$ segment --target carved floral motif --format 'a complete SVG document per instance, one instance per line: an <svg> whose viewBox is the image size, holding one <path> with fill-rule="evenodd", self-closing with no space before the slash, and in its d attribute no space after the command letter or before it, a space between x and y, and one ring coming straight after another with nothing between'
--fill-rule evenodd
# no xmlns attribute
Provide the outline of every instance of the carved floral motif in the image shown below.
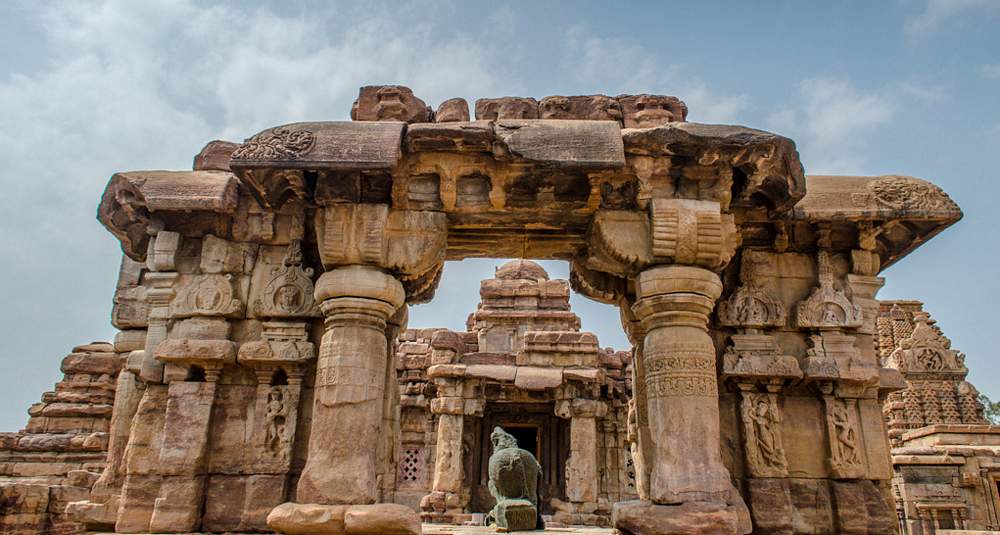
<svg viewBox="0 0 1000 535"><path fill-rule="evenodd" d="M247 160L297 159L312 149L315 143L315 136L311 131L291 128L283 126L260 133L251 138L235 150L231 158Z"/></svg>
<svg viewBox="0 0 1000 535"><path fill-rule="evenodd" d="M911 177L899 176L883 176L868 183L868 188L879 203L887 207L898 210L909 209L944 211L958 211L959 207L938 187L928 182Z"/></svg>

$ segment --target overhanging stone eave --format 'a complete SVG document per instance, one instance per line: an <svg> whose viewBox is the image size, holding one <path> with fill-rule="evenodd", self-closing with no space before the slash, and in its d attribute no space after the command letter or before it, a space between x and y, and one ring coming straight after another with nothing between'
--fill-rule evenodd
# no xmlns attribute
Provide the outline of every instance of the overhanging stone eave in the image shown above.
<svg viewBox="0 0 1000 535"><path fill-rule="evenodd" d="M202 213L226 216L235 213L240 192L238 180L231 172L211 170L186 171L154 170L143 170L115 173L108 182L97 210L97 218L121 243L123 252L134 260L141 261L145 259L149 238L149 228L152 213L176 213L181 214Z"/></svg>
<svg viewBox="0 0 1000 535"><path fill-rule="evenodd" d="M963 218L962 209L940 188L927 180L900 175L861 176L821 175L807 175L807 192L805 197L796 204L791 214L792 219L816 225L828 224L869 225L877 232L881 259L880 270L884 270L910 253L922 244Z"/></svg>

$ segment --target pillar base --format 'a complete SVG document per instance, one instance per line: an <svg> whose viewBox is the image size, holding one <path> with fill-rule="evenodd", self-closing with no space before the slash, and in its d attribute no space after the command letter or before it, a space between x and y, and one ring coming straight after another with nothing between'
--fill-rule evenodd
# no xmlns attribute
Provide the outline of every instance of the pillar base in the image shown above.
<svg viewBox="0 0 1000 535"><path fill-rule="evenodd" d="M731 505L695 502L678 505L660 505L645 501L628 501L615 504L612 513L612 525L624 535L738 535L751 532L749 522L742 516L739 505Z"/></svg>
<svg viewBox="0 0 1000 535"><path fill-rule="evenodd" d="M461 498L458 494L440 491L432 491L431 493L423 497L420 502L421 511L420 516L423 522L427 523L444 524L457 524L456 517L464 514L464 509Z"/></svg>
<svg viewBox="0 0 1000 535"><path fill-rule="evenodd" d="M267 526L275 532L292 535L421 535L422 531L420 519L416 512L405 506L396 504L346 505L329 505L286 503L273 508L267 518Z"/></svg>

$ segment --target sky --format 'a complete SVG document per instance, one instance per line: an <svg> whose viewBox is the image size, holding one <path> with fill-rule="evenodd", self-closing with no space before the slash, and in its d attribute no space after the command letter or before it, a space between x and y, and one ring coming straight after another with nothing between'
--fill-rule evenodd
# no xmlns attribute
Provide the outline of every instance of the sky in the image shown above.
<svg viewBox="0 0 1000 535"><path fill-rule="evenodd" d="M0 251L0 390L0 430L18 430L27 422L26 409L60 379L59 362L74 345L114 338L109 319L120 254L119 243L94 219L101 192L113 172L142 169L190 169L191 159L209 139L240 141L267 127L303 120L346 120L360 85L405 84L432 107L451 97L533 96L643 92L677 95L688 103L691 121L748 125L796 139L807 174L905 174L928 179L942 187L965 211L964 219L883 273L887 280L880 299L920 299L966 358L971 380L987 395L1000 399L1000 366L994 360L993 335L1000 331L994 301L1000 298L997 204L1000 175L1000 0L771 1L610 3L509 1L502 4L456 1L346 4L329 1L219 3L184 0L43 2L12 0L0 3ZM491 276L497 260L449 262L434 303L412 307L410 325L463 329L466 316L476 305L478 280ZM627 347L615 309L573 296L573 307L605 346ZM566 263L546 262L553 277L567 277Z"/></svg>

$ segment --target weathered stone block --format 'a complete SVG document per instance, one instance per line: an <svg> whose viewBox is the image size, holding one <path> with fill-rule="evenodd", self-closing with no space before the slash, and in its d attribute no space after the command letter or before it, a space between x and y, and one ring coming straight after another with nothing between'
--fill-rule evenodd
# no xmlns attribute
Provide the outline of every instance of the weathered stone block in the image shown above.
<svg viewBox="0 0 1000 535"><path fill-rule="evenodd" d="M193 170L197 171L202 170L207 170L230 171L229 163L232 153L238 148L239 144L227 141L219 140L213 140L206 144L198 154L194 157L193 166Z"/></svg>
<svg viewBox="0 0 1000 535"><path fill-rule="evenodd" d="M544 119L599 120L615 121L621 123L622 119L622 112L621 107L617 99L604 95L591 95L587 96L551 96L543 98L539 103L539 118Z"/></svg>
<svg viewBox="0 0 1000 535"><path fill-rule="evenodd" d="M450 122L462 122L469 121L470 117L468 104L466 100L462 98L454 98L443 101L440 105L434 115L435 121L439 123Z"/></svg>
<svg viewBox="0 0 1000 535"><path fill-rule="evenodd" d="M475 104L475 119L480 120L526 119L538 119L538 103L534 98L516 97L501 97L501 98L478 99Z"/></svg>
<svg viewBox="0 0 1000 535"><path fill-rule="evenodd" d="M408 87L396 85L384 85L382 86L365 86L360 89L358 98L354 103L351 110L351 118L355 121L399 121L407 123L419 123L431 121L432 111L422 100L414 96L412 90Z"/></svg>
<svg viewBox="0 0 1000 535"><path fill-rule="evenodd" d="M613 525L624 535L719 535L740 533L738 515L736 511L723 505L694 503L679 505L660 505L638 501L627 501L615 504L612 516Z"/></svg>
<svg viewBox="0 0 1000 535"><path fill-rule="evenodd" d="M267 526L275 531L288 535L343 535L345 531L344 515L349 506L343 505L328 505L284 503L271 510L267 517Z"/></svg>
<svg viewBox="0 0 1000 535"><path fill-rule="evenodd" d="M420 519L417 513L408 507L397 504L374 504L372 505L355 505L348 508L344 515L344 522L345 530L348 535L421 535Z"/></svg>
<svg viewBox="0 0 1000 535"><path fill-rule="evenodd" d="M499 121L494 125L496 140L493 153L499 158L524 161L564 169L587 169L620 168L626 165L620 127L616 123L604 121L560 120L520 120L508 119Z"/></svg>

